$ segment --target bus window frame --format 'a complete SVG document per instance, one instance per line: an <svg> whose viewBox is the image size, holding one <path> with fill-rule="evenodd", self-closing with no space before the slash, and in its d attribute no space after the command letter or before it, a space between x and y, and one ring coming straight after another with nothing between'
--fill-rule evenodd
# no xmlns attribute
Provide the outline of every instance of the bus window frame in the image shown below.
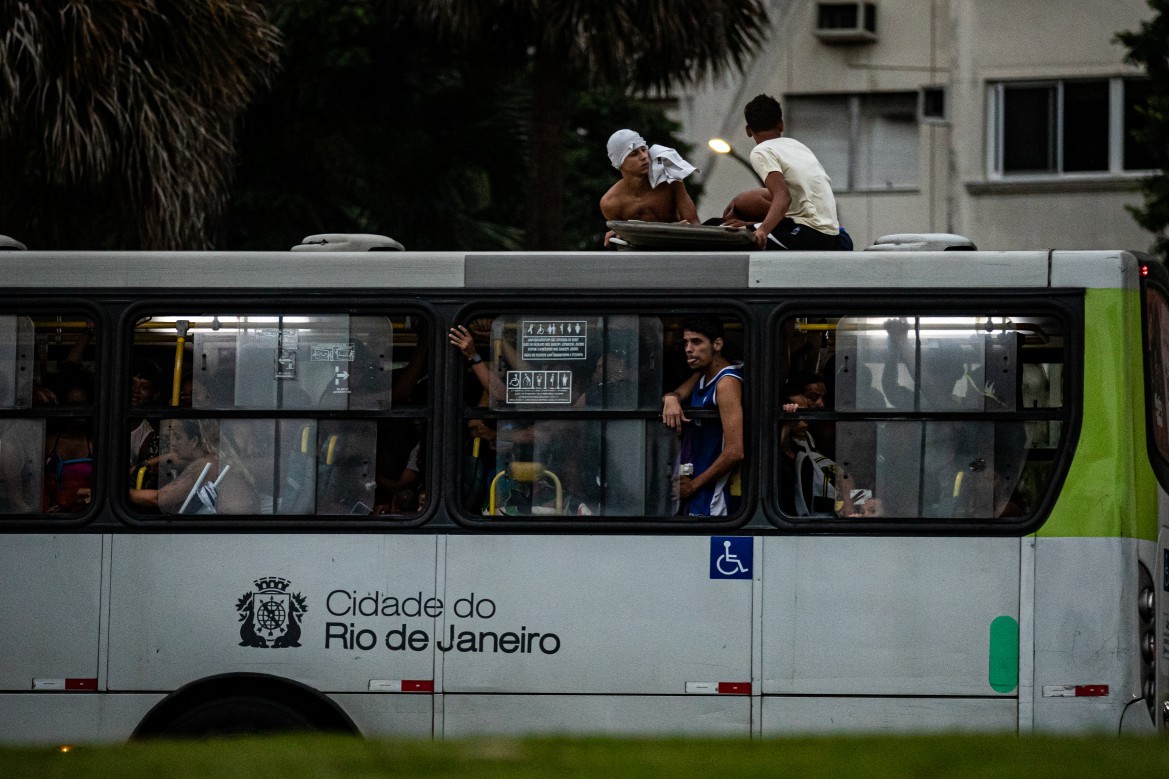
<svg viewBox="0 0 1169 779"><path fill-rule="evenodd" d="M0 308L0 312L7 315L82 316L93 322L95 340L93 397L87 413L93 424L93 480L91 501L86 510L78 514L61 515L45 513L12 514L0 516L0 532L8 533L56 531L76 529L95 523L103 515L104 487L107 482L106 470L110 462L108 435L109 423L107 403L103 403L104 393L103 370L112 363L109 358L112 339L103 307L93 300L87 301L58 296L44 297L35 296L28 299L7 298ZM48 419L79 416L69 410L35 405L28 409L0 409L0 418L24 418L28 417Z"/></svg>
<svg viewBox="0 0 1169 779"><path fill-rule="evenodd" d="M1169 311L1169 270L1161 263L1146 257L1141 257L1140 263L1143 268L1147 268L1146 275L1142 275L1140 286L1141 333L1142 347L1142 390L1144 397L1145 430L1144 434L1148 460L1161 489L1169 492L1169 452L1163 452L1157 443L1154 425L1151 421L1154 417L1152 385L1152 345L1147 338L1149 319L1147 300L1148 289L1160 295Z"/></svg>
<svg viewBox="0 0 1169 779"><path fill-rule="evenodd" d="M526 517L507 516L487 517L467 511L460 500L462 473L460 466L465 422L469 417L462 384L467 361L444 340L447 380L444 388L448 406L450 435L446 466L451 477L446 480L443 496L448 515L461 527L478 532L593 532L673 534L679 535L731 531L754 525L759 503L758 469L752 462L753 453L758 452L757 431L753 430L754 404L763 393L751 390L752 365L758 354L758 335L751 330L757 318L750 303L723 297L698 299L659 290L628 292L635 299L627 301L622 293L606 299L593 295L576 297L520 295L478 298L458 308L450 324L464 324L479 318L555 312L560 317L568 307L581 316L611 316L628 315L661 317L703 315L738 319L743 329L743 358L746 374L743 391L744 436L743 493L739 511L724 518L704 520L685 517L592 516L584 520L568 514L564 519L542 515ZM484 418L530 418L639 419L661 419L660 395L657 411L559 411L503 412L483 409Z"/></svg>
<svg viewBox="0 0 1169 779"><path fill-rule="evenodd" d="M760 502L770 525L788 532L805 535L1024 536L1043 526L1061 491L1075 453L1082 422L1084 319L1083 290L1036 289L991 291L929 290L912 297L899 291L888 294L875 293L862 300L854 296L801 294L800 300L790 300L774 308L766 323L770 361L769 390L764 400L768 408L779 410L790 367L783 363L782 325L793 318L855 315L888 316L1006 315L1051 316L1063 327L1065 392L1059 421L1063 424L1062 441L1052 462L1053 472L1039 501L1025 517L1002 519L963 519L905 518L886 520L855 518L801 518L788 516L781 511L779 444L783 415L776 412L766 432L770 437L762 452L769 485ZM814 419L829 421L862 420L867 417L894 418L872 412L801 411ZM964 412L952 415L960 419L991 421L1011 419L1007 411L995 417L993 412ZM895 417L911 420L935 418L946 415L910 412Z"/></svg>
<svg viewBox="0 0 1169 779"><path fill-rule="evenodd" d="M426 421L427 467L432 474L437 463L436 450L440 442L435 415L442 410L436 403L436 388L442 380L435 372L436 324L441 320L430 301L403 297L372 297L341 300L333 296L319 297L297 295L262 301L250 296L201 296L181 299L150 297L125 306L118 323L113 395L108 411L113 417L111 429L128 432L133 421L144 418L168 418L168 407L139 416L130 412L129 372L133 364L135 325L144 317L162 310L169 314L280 315L417 316L425 325L429 341L426 374L429 378L425 403L408 411L363 409L354 411L307 409L286 410L272 409L176 409L184 412L174 418L209 419L275 419L305 417L323 420L344 419L376 421L382 419L422 419ZM342 515L243 514L233 515L200 515L191 519L181 515L149 515L138 512L129 502L130 474L123 470L112 482L111 510L120 522L135 529L168 532L175 530L195 530L211 532L277 531L394 532L414 530L430 522L436 514L436 501L432 498L416 518L388 518L384 515L362 515L358 520ZM124 456L129 435L109 436L108 447Z"/></svg>

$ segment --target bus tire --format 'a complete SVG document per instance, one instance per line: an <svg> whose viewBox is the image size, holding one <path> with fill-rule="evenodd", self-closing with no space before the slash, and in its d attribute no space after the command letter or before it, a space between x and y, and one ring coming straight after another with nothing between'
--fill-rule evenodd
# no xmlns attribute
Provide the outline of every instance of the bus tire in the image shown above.
<svg viewBox="0 0 1169 779"><path fill-rule="evenodd" d="M208 678L194 682L176 691L155 705L135 730L132 739L204 737L208 736L262 734L282 732L325 732L352 735L360 734L354 724L335 702L313 689L294 681L257 674L237 674Z"/></svg>
<svg viewBox="0 0 1169 779"><path fill-rule="evenodd" d="M238 695L202 702L181 713L160 728L157 735L166 738L179 738L314 731L319 729L314 722L295 709L281 702L253 695Z"/></svg>

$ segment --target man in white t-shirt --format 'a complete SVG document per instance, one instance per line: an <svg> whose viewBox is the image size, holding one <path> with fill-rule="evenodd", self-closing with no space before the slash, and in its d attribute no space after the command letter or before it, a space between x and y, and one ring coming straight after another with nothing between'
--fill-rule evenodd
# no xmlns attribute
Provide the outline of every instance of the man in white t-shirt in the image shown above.
<svg viewBox="0 0 1169 779"><path fill-rule="evenodd" d="M737 223L757 221L754 237L757 248L803 250L852 250L852 241L840 228L830 179L815 155L799 141L783 137L784 126L781 107L776 99L760 94L745 106L746 133L757 143L750 156L751 164L762 179L767 193L757 190L740 195L728 208L728 219ZM766 212L761 207L767 202Z"/></svg>

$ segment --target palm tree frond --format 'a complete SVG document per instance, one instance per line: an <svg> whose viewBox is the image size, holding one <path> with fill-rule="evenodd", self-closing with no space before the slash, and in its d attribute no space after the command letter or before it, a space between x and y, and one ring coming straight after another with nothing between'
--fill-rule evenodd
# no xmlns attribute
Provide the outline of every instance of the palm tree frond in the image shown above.
<svg viewBox="0 0 1169 779"><path fill-rule="evenodd" d="M235 123L258 90L266 85L276 70L281 43L277 29L266 20L260 0L40 0L0 0L0 16L14 21L0 39L0 82L7 93L0 102L0 146L18 146L40 162L25 162L50 177L47 185L88 188L118 197L124 217L135 220L133 242L144 248L188 248L209 243L208 227L223 202L234 146ZM19 128L40 128L36 142L20 135ZM73 213L73 222L84 222L86 213Z"/></svg>

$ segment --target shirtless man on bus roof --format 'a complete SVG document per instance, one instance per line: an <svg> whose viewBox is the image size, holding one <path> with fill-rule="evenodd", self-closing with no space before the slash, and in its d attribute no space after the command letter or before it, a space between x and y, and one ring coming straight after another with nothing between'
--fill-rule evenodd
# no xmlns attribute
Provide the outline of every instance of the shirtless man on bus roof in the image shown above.
<svg viewBox="0 0 1169 779"><path fill-rule="evenodd" d="M645 140L633 130L623 129L614 133L608 141L607 150L611 162L621 175L621 179L612 186L600 200L600 208L605 220L636 220L654 222L681 222L698 223L697 209L685 186L683 179L695 170L675 150L659 145L647 148ZM605 238L606 245L614 232L610 231Z"/></svg>

